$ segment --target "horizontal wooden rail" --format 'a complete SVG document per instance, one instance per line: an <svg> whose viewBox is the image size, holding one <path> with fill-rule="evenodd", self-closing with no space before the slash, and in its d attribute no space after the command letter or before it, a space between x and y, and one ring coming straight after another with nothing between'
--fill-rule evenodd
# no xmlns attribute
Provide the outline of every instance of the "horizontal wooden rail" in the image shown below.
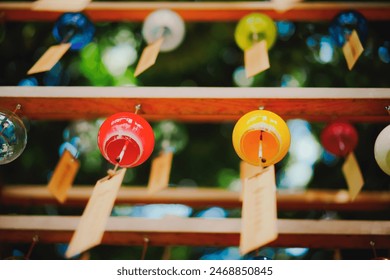
<svg viewBox="0 0 390 280"><path fill-rule="evenodd" d="M128 111L133 112L136 104L142 104L142 114L146 119L153 121L168 119L202 122L232 121L236 120L244 114L261 106L268 110L273 111L285 119L301 118L311 121L319 121L346 120L354 122L390 122L390 115L384 107L390 105L390 88L250 88L192 87L0 87L0 104L2 108L13 110L17 104L23 105L20 113L31 119L38 120L60 120L91 119L108 116L121 111Z"/></svg>
<svg viewBox="0 0 390 280"><path fill-rule="evenodd" d="M239 242L241 219L217 219L183 218L172 217L161 219L153 219L118 217L110 217L103 239L103 244L118 245L143 245L145 236L149 239L151 246L168 245L213 246L237 246ZM370 249L370 241L374 241L376 248L390 248L390 221L357 221L335 220L282 220L278 221L279 236L277 240L269 244L269 246L282 247L336 248L363 248ZM0 216L0 242L31 242L33 236L37 234L41 243L68 243L79 221L79 217L69 216Z"/></svg>
<svg viewBox="0 0 390 280"><path fill-rule="evenodd" d="M185 21L211 21L237 21L245 15L252 12L259 12L264 13L277 20L308 21L313 21L330 20L338 13L343 10L353 9L359 11L369 20L381 21L390 19L390 7L389 3L381 2L328 2L306 3L305 2L293 4L289 10L285 11L277 10L277 6L271 2L189 2L185 3L179 2L93 2L88 5L84 12L95 22L102 21L143 21L145 17L153 11L159 9L171 9L179 13ZM53 21L57 19L61 13L59 12L52 12L31 10L32 2L2 2L0 6L4 19L8 21Z"/></svg>
<svg viewBox="0 0 390 280"><path fill-rule="evenodd" d="M350 201L347 190L309 190L304 192L296 192L278 191L277 196L279 210L303 210L323 210L346 211L390 211L390 192L361 192L354 201ZM170 188L152 195L148 194L146 187L122 187L117 195L116 205L131 204L151 204L155 203L176 204L183 204L195 207L204 207L217 206L228 208L241 207L241 203L238 192L213 188L200 188L186 187ZM28 206L50 204L57 204L57 202L45 186L15 186L4 187L0 192L0 205L19 205ZM69 191L67 202L62 206L69 207L84 207L92 193L93 186L75 186Z"/></svg>

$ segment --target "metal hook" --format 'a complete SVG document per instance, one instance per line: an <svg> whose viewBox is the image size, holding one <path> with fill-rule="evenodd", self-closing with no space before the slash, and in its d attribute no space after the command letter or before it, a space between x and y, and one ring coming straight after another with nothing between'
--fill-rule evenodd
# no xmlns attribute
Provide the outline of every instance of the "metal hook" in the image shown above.
<svg viewBox="0 0 390 280"><path fill-rule="evenodd" d="M143 251L142 252L141 260L145 260L145 258L148 247L150 240L148 237L144 237Z"/></svg>
<svg viewBox="0 0 390 280"><path fill-rule="evenodd" d="M141 109L141 104L137 104L136 106L135 104L135 114L139 114L138 113Z"/></svg>
<svg viewBox="0 0 390 280"><path fill-rule="evenodd" d="M25 259L28 260L30 259L32 252L35 246L39 241L39 237L38 235L34 235L32 239L32 242L29 249L27 255L26 253Z"/></svg>
<svg viewBox="0 0 390 280"><path fill-rule="evenodd" d="M390 116L390 105L387 106L385 106L385 108Z"/></svg>
<svg viewBox="0 0 390 280"><path fill-rule="evenodd" d="M22 104L17 104L15 108L12 113L14 113L15 115L16 111L20 110L22 106L20 105Z"/></svg>
<svg viewBox="0 0 390 280"><path fill-rule="evenodd" d="M374 241L370 241L370 244L372 248L374 257L376 260L377 256L377 255L375 247L375 242Z"/></svg>

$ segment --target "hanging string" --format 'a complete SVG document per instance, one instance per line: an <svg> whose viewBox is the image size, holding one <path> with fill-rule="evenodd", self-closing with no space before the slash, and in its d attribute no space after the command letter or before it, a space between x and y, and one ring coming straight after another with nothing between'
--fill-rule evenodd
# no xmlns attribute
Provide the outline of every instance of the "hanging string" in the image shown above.
<svg viewBox="0 0 390 280"><path fill-rule="evenodd" d="M263 156L263 132L264 131L260 130L259 146L259 151L258 156L261 162L261 163L265 163L266 161L266 160Z"/></svg>
<svg viewBox="0 0 390 280"><path fill-rule="evenodd" d="M73 28L69 30L66 34L61 42L61 44L63 44L68 43L68 42L74 34L75 32L75 28Z"/></svg>
<svg viewBox="0 0 390 280"><path fill-rule="evenodd" d="M107 171L108 175L109 175L109 179L115 175L120 164L122 160L126 150L129 143L127 140L123 147L120 153L116 159L115 158L116 164L113 170L111 169Z"/></svg>

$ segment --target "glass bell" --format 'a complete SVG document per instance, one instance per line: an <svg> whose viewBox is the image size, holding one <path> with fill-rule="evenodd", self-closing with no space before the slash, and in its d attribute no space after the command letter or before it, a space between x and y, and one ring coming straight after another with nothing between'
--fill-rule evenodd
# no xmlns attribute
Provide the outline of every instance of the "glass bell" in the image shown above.
<svg viewBox="0 0 390 280"><path fill-rule="evenodd" d="M244 161L252 165L266 167L281 161L287 153L290 146L291 139L290 132L286 123L281 117L271 111L263 110L255 110L247 113L238 120L234 127L232 135L233 147L238 156Z"/></svg>
<svg viewBox="0 0 390 280"><path fill-rule="evenodd" d="M377 137L375 142L374 149L374 153L375 159L378 165L383 171L384 172L390 176L390 125L389 125L383 129Z"/></svg>
<svg viewBox="0 0 390 280"><path fill-rule="evenodd" d="M143 25L142 32L144 38L149 45L154 42L163 36L164 40L160 48L160 52L166 52L171 51L175 49L180 45L184 38L185 34L185 25L183 20L177 13L167 9L162 9L153 12L147 16L145 20Z"/></svg>
<svg viewBox="0 0 390 280"><path fill-rule="evenodd" d="M365 44L368 34L368 26L367 21L363 15L355 11L346 11L339 14L332 20L329 30L331 36L339 47L343 47L353 30L357 30L356 31L363 46Z"/></svg>
<svg viewBox="0 0 390 280"><path fill-rule="evenodd" d="M85 46L92 41L95 32L95 28L93 24L84 14L80 13L64 13L56 22L53 28L52 33L56 40L60 43L71 43L70 50L79 50Z"/></svg>
<svg viewBox="0 0 390 280"><path fill-rule="evenodd" d="M330 124L325 127L321 134L321 142L323 146L326 150L334 155L339 156L346 156L355 149L358 143L358 134L354 126L347 122L337 121Z"/></svg>
<svg viewBox="0 0 390 280"><path fill-rule="evenodd" d="M99 130L98 137L98 146L104 158L115 165L117 164L121 167L125 167L125 168L138 166L147 160L153 151L155 141L153 129L144 118L134 113L125 112L121 112L110 116L103 122Z"/></svg>
<svg viewBox="0 0 390 280"><path fill-rule="evenodd" d="M253 45L254 41L260 41L264 39L267 41L267 46L269 50L273 45L275 43L277 32L276 26L273 20L268 16L264 14L256 13L251 13L240 20L237 25L235 31L235 40L238 46L243 50L249 49Z"/></svg>
<svg viewBox="0 0 390 280"><path fill-rule="evenodd" d="M21 155L25 148L27 143L27 132L22 120L14 113L7 110L1 110L0 113L0 164L6 164L13 161Z"/></svg>

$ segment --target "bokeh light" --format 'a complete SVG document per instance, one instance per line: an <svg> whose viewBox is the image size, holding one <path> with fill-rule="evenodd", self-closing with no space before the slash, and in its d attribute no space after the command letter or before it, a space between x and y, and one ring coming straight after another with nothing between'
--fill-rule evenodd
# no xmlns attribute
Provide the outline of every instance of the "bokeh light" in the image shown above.
<svg viewBox="0 0 390 280"><path fill-rule="evenodd" d="M136 86L138 82L136 78L134 76L134 71L130 68L129 67L121 76L117 76L113 77L114 80L113 85L116 86L124 86L131 87Z"/></svg>
<svg viewBox="0 0 390 280"><path fill-rule="evenodd" d="M290 39L294 34L296 29L294 23L289 21L276 21L276 23L278 34L278 38L284 41L286 41Z"/></svg>
<svg viewBox="0 0 390 280"><path fill-rule="evenodd" d="M124 74L128 67L136 61L137 57L137 53L135 49L131 44L127 42L128 43L123 43L110 47L106 48L103 52L102 60L107 69L111 75L115 76L119 76Z"/></svg>
<svg viewBox="0 0 390 280"><path fill-rule="evenodd" d="M307 72L305 68L299 67L295 67L287 73L282 74L281 82L280 86L283 87L304 87L307 79Z"/></svg>
<svg viewBox="0 0 390 280"><path fill-rule="evenodd" d="M390 63L390 41L385 41L378 49L378 55L380 59L383 63Z"/></svg>
<svg viewBox="0 0 390 280"><path fill-rule="evenodd" d="M333 166L336 165L339 159L340 158L336 156L331 153L330 153L324 149L323 150L322 157L321 159L323 163L329 166Z"/></svg>
<svg viewBox="0 0 390 280"><path fill-rule="evenodd" d="M335 52L335 46L334 42L330 36L326 36L318 34L314 34L306 39L306 45L308 46L312 53L315 60L316 61L322 64L334 63L338 60L337 52Z"/></svg>
<svg viewBox="0 0 390 280"><path fill-rule="evenodd" d="M228 168L224 168L220 169L217 175L218 186L219 185L221 187L228 188L232 182L234 182L237 180L239 180L239 174L237 170Z"/></svg>
<svg viewBox="0 0 390 280"><path fill-rule="evenodd" d="M186 146L188 142L188 134L186 128L183 124L169 120L165 120L157 123L153 126L153 128L155 135L155 140L156 142L155 147L159 150L167 151L171 151L175 153L182 151Z"/></svg>
<svg viewBox="0 0 390 280"><path fill-rule="evenodd" d="M198 213L196 216L196 217L207 218L225 218L227 217L227 213L223 208L219 207L212 207Z"/></svg>
<svg viewBox="0 0 390 280"><path fill-rule="evenodd" d="M301 190L305 188L313 177L313 168L310 164L303 162L295 162L289 164L285 167L281 173L278 185L279 188L284 189L290 189Z"/></svg>
<svg viewBox="0 0 390 280"><path fill-rule="evenodd" d="M38 82L36 78L34 77L28 77L30 78L26 78L19 81L18 86L38 86Z"/></svg>
<svg viewBox="0 0 390 280"><path fill-rule="evenodd" d="M133 208L130 206L121 205L117 205L115 206L114 207L112 213L113 216L131 216L133 212Z"/></svg>
<svg viewBox="0 0 390 280"><path fill-rule="evenodd" d="M91 43L84 47L81 51L81 56L80 71L90 82L94 86L107 86L112 85L113 81L112 77L101 60L101 52L98 43Z"/></svg>
<svg viewBox="0 0 390 280"><path fill-rule="evenodd" d="M82 121L77 121L73 122L68 126L67 126L63 132L63 139L66 141L73 141L77 148L81 154L87 153L98 149L97 146L97 141L96 141L99 128L100 127L98 122L80 120Z"/></svg>
<svg viewBox="0 0 390 280"><path fill-rule="evenodd" d="M69 82L69 78L67 73L66 75L66 71L63 71L63 66L61 62L57 62L50 70L50 71L45 72L44 76L43 77L43 84L47 86L63 86L68 84Z"/></svg>
<svg viewBox="0 0 390 280"><path fill-rule="evenodd" d="M177 204L148 204L150 205L140 206L134 206L132 210L132 216L134 217L153 218L162 218L166 216L186 217L190 216L192 212L192 208L185 205Z"/></svg>
<svg viewBox="0 0 390 280"><path fill-rule="evenodd" d="M201 260L240 260L241 258L241 256L237 247L231 247L221 250L219 250L215 252L203 255L200 259Z"/></svg>
<svg viewBox="0 0 390 280"><path fill-rule="evenodd" d="M320 144L314 136L311 131L311 127L309 123L304 120L296 119L294 120L288 120L287 124L290 130L291 136L291 143L289 151L290 160L295 161L304 162L310 165L315 164L321 157L322 153L322 149Z"/></svg>
<svg viewBox="0 0 390 280"><path fill-rule="evenodd" d="M281 81L281 87L299 87L301 86L299 82L293 75L287 74L283 74Z"/></svg>
<svg viewBox="0 0 390 280"><path fill-rule="evenodd" d="M237 67L233 73L233 81L236 86L243 87L250 87L252 84L253 86L254 78L252 77L248 78L246 77L245 68L243 66Z"/></svg>
<svg viewBox="0 0 390 280"><path fill-rule="evenodd" d="M303 258L309 251L309 249L307 248L286 248L285 250L287 254L287 255L298 258Z"/></svg>

